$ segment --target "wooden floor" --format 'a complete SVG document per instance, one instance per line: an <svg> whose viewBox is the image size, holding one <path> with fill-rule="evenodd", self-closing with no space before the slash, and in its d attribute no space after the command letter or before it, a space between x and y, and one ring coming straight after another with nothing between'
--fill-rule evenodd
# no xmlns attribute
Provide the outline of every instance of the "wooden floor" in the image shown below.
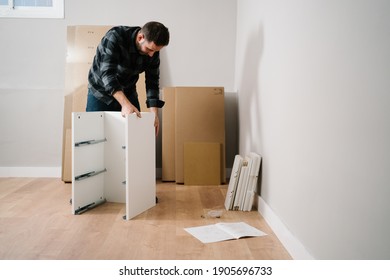
<svg viewBox="0 0 390 280"><path fill-rule="evenodd" d="M118 260L129 259L200 260L214 260L230 259L243 260L256 259L273 260L292 259L261 216L256 210L249 212L224 210L224 203L227 186L188 186L158 182L157 187L158 205L127 222L121 218L125 213L125 204L106 203L81 215L72 215L70 202L71 194L71 184L65 184L60 179L46 178L0 178L0 259L16 260L21 259L28 260L33 259L80 260L113 259ZM265 232L268 236L248 238L204 244L184 230L183 228L217 223L218 222L245 222ZM221 218L216 218L208 216L209 210L223 210Z"/></svg>

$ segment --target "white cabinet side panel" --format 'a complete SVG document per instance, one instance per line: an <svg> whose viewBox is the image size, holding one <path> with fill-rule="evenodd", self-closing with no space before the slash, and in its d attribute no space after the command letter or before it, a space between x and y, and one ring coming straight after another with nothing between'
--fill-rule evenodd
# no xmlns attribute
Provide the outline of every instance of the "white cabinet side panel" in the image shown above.
<svg viewBox="0 0 390 280"><path fill-rule="evenodd" d="M249 170L248 187L245 196L243 207L242 211L251 211L253 205L254 197L256 193L257 183L261 160L261 156L255 153L250 153L249 156L252 160L251 159L252 163L250 171Z"/></svg>
<svg viewBox="0 0 390 280"><path fill-rule="evenodd" d="M234 161L234 162L227 191L225 201L225 206L226 210L231 210L233 207L234 200L236 193L238 183L240 175L243 159L240 155L236 155Z"/></svg>
<svg viewBox="0 0 390 280"><path fill-rule="evenodd" d="M126 153L127 157L126 174L126 219L130 219L139 214L154 206L156 202L156 187L155 164L155 140L154 117L154 113L142 113L142 117L140 118L133 114L127 117L126 132Z"/></svg>
<svg viewBox="0 0 390 280"><path fill-rule="evenodd" d="M104 199L104 195L103 191L104 187L104 173L81 180L76 180L77 177L92 172L99 172L104 170L104 142L93 144L88 144L87 141L98 141L104 139L104 114L101 112L84 113L72 113L72 212L74 213L79 209L87 205ZM81 144L76 147L77 143Z"/></svg>
<svg viewBox="0 0 390 280"><path fill-rule="evenodd" d="M125 171L126 165L125 137L125 129L126 119L122 117L120 112L105 112L105 135L107 140L105 143L105 166L107 170L105 178L104 194L108 202L126 203L126 173Z"/></svg>
<svg viewBox="0 0 390 280"><path fill-rule="evenodd" d="M250 172L252 168L253 160L250 156L247 156L246 158L247 166L244 176L245 176L241 186L241 191L239 201L239 210L243 210L244 206L245 199L248 189L249 184ZM240 182L239 183L240 185Z"/></svg>
<svg viewBox="0 0 390 280"><path fill-rule="evenodd" d="M234 201L233 206L233 210L242 210L241 206L243 202L245 191L246 193L248 178L249 180L249 171L251 163L251 162L250 158L246 156L244 161L243 161L240 173Z"/></svg>

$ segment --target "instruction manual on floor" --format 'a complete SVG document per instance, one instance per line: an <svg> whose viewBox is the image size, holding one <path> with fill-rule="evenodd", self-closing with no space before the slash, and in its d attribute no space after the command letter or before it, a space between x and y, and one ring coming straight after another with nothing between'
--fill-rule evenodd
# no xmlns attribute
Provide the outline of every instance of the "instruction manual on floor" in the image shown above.
<svg viewBox="0 0 390 280"><path fill-rule="evenodd" d="M202 226L196 227L185 228L186 231L195 237L199 240L204 243L220 242L221 241L239 239L245 237L256 237L263 236L267 235L267 234L243 222L238 222L236 223L219 223L211 225Z"/></svg>

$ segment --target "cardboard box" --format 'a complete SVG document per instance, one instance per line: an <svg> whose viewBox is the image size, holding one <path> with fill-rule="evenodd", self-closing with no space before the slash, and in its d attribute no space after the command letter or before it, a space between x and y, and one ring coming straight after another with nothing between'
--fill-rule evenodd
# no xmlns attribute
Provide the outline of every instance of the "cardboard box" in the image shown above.
<svg viewBox="0 0 390 280"><path fill-rule="evenodd" d="M162 120L161 124L162 136L162 181L175 181L175 87L163 88L163 98L165 102L164 107L162 111Z"/></svg>
<svg viewBox="0 0 390 280"><path fill-rule="evenodd" d="M63 132L62 155L62 170L61 177L62 181L67 182L71 182L71 165L72 161L71 154L71 122L72 100L72 95L65 95L64 102L63 128Z"/></svg>
<svg viewBox="0 0 390 280"><path fill-rule="evenodd" d="M221 185L221 143L190 142L189 144L187 141L184 145L184 185Z"/></svg>
<svg viewBox="0 0 390 280"><path fill-rule="evenodd" d="M221 143L223 150L221 157L221 183L225 183L226 179L225 168L225 130L224 107L224 88L220 87L177 87L175 90L176 94L175 103L175 112L176 116L175 129L175 175L177 183L184 183L184 142L214 142Z"/></svg>
<svg viewBox="0 0 390 280"><path fill-rule="evenodd" d="M172 167L174 165L174 174L176 183L184 183L184 143L191 142L209 142L220 143L222 150L220 160L220 183L226 183L225 158L225 132L224 97L224 87L175 87L173 88L164 88L164 98L166 102L163 112L162 132L164 141L162 155L163 153L162 166L163 174L169 174L169 180L173 174ZM172 95L174 95L174 108L169 102L173 99ZM163 178L164 181L167 177Z"/></svg>
<svg viewBox="0 0 390 280"><path fill-rule="evenodd" d="M91 63L92 59L96 53L96 49L102 38L105 34L112 26L100 26L82 25L77 26L68 26L67 31L67 62L72 63Z"/></svg>

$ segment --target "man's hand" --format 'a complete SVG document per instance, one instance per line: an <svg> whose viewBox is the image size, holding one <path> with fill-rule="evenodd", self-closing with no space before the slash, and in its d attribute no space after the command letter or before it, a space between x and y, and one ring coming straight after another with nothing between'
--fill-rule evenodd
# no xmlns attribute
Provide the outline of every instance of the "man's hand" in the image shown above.
<svg viewBox="0 0 390 280"><path fill-rule="evenodd" d="M113 97L120 103L121 107L121 114L124 118L125 117L130 114L134 113L139 117L141 117L141 114L139 110L130 102L122 91L118 91L113 94ZM155 129L155 133L156 137L158 136L160 123L159 124L158 109L157 107L151 107L149 112L153 112L155 115L154 125Z"/></svg>
<svg viewBox="0 0 390 280"><path fill-rule="evenodd" d="M141 114L137 108L132 104L129 101L127 105L126 103L125 106L122 106L121 113L122 116L125 117L130 114L134 113L139 117L141 118Z"/></svg>
<svg viewBox="0 0 390 280"><path fill-rule="evenodd" d="M141 117L141 114L137 108L130 102L122 91L118 91L113 94L113 97L120 103L121 107L121 114L124 118L125 117L130 114L134 113L139 117Z"/></svg>
<svg viewBox="0 0 390 280"><path fill-rule="evenodd" d="M160 124L159 125L158 109L157 107L151 107L150 110L152 112L155 114L154 127L155 125L155 134L157 138L159 132L159 128Z"/></svg>

